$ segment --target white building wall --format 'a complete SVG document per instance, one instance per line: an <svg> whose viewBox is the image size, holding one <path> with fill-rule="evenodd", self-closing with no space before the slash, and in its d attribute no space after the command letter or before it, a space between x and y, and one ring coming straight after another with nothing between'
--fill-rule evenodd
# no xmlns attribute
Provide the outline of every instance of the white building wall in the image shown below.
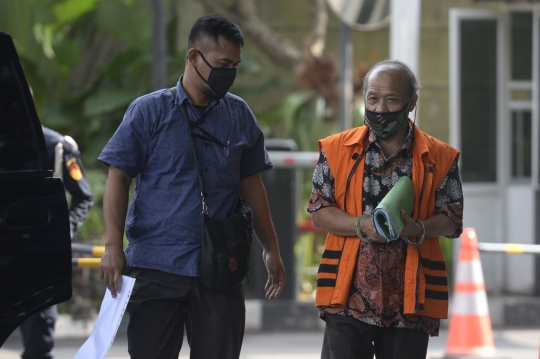
<svg viewBox="0 0 540 359"><path fill-rule="evenodd" d="M530 185L510 185L506 194L507 198L506 202L508 206L506 210L506 235L503 242L521 243L524 244L535 244L535 189ZM530 254L523 254L519 255L506 255L505 288L508 292L522 294L533 294L535 283L535 257Z"/></svg>
<svg viewBox="0 0 540 359"><path fill-rule="evenodd" d="M464 219L463 217L464 228L471 227L475 229L480 242L490 242L499 243L503 242L505 226L503 220L502 199L496 186L468 184L463 184L464 200ZM504 260L504 254L498 253L481 253L481 260L485 281L487 291L491 293L497 293L501 292L504 286L504 273L505 269ZM455 241L454 250L454 268L456 268L460 246L459 239Z"/></svg>

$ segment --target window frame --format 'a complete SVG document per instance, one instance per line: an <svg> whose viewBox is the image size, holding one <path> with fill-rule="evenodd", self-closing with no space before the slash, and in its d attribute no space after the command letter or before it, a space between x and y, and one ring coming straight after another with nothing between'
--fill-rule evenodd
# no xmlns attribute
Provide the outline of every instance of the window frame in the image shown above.
<svg viewBox="0 0 540 359"><path fill-rule="evenodd" d="M502 186L506 184L529 184L540 190L540 8L539 4L521 4L503 4L499 11L487 9L455 8L449 10L449 45L450 63L449 74L450 96L450 144L461 150L461 129L460 116L461 112L460 93L461 87L460 78L461 72L460 55L460 20L473 20L492 19L497 21L497 131L496 144L497 178L496 182L463 182L470 186L482 187L495 185ZM532 12L533 17L532 56L532 81L511 80L511 54L504 49L511 49L511 12ZM512 111L526 109L532 112L531 156L531 176L524 179L512 176L512 138L507 134L512 132ZM531 100L512 100L512 90L524 90L531 91Z"/></svg>
<svg viewBox="0 0 540 359"><path fill-rule="evenodd" d="M461 21L468 20L495 20L497 24L497 61L496 65L497 69L496 86L497 99L496 118L497 130L495 152L496 150L496 181L470 182L464 181L464 183L480 188L489 189L494 189L506 180L508 176L508 170L509 154L505 151L499 150L502 148L508 148L510 142L504 138L505 132L503 125L502 116L505 111L504 103L506 103L503 78L505 78L506 72L503 59L505 55L503 50L504 44L503 24L505 20L501 13L489 9L453 8L449 12L449 80L450 96L449 103L450 133L449 137L451 145L460 150L462 149L461 134L461 43Z"/></svg>

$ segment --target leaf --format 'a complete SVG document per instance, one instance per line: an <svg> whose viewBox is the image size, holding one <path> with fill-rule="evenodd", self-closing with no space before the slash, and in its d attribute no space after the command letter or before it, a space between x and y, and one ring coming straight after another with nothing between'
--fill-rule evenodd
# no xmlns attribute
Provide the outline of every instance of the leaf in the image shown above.
<svg viewBox="0 0 540 359"><path fill-rule="evenodd" d="M130 48L122 52L117 55L109 62L107 66L104 70L102 75L108 78L120 80L125 76L126 71L130 71L132 68L136 68L142 66L148 67L146 61L146 56L144 52L137 49ZM140 73L138 70L137 72L140 78Z"/></svg>
<svg viewBox="0 0 540 359"><path fill-rule="evenodd" d="M242 63L238 67L238 75L245 74L254 75L261 74L262 68L260 62L256 60L256 55L255 57L253 51L243 53L242 59Z"/></svg>
<svg viewBox="0 0 540 359"><path fill-rule="evenodd" d="M290 94L284 99L282 107L283 111L283 116L288 119L292 119L296 117L300 108L310 101L314 95L314 91L297 91L299 92L294 92Z"/></svg>
<svg viewBox="0 0 540 359"><path fill-rule="evenodd" d="M64 24L75 20L79 18L83 15L95 9L97 4L100 0L66 0L54 6L54 11L59 23Z"/></svg>
<svg viewBox="0 0 540 359"><path fill-rule="evenodd" d="M36 41L33 34L34 31L33 26L38 23L50 23L56 21L50 5L47 1L39 0L27 0L5 1L0 1L0 21L1 31L9 33L13 38L19 54L25 53L31 56L35 56L35 50L41 52L41 46L37 45Z"/></svg>
<svg viewBox="0 0 540 359"><path fill-rule="evenodd" d="M230 92L235 94L243 98L256 97L263 96L266 91L271 88L277 86L280 82L279 78L275 77L268 78L268 80L247 85L233 85Z"/></svg>
<svg viewBox="0 0 540 359"><path fill-rule="evenodd" d="M55 55L53 48L53 44L54 26L50 25L44 25L39 23L34 26L34 35L38 43L42 45L43 52L48 59L52 59Z"/></svg>
<svg viewBox="0 0 540 359"><path fill-rule="evenodd" d="M83 107L83 111L86 116L95 116L101 114L108 113L118 109L121 107L125 107L137 97L144 94L144 88L132 86L128 87L115 87L111 85L105 85L103 86L99 86L84 102Z"/></svg>
<svg viewBox="0 0 540 359"><path fill-rule="evenodd" d="M46 126L56 129L66 128L73 125L73 119L71 114L67 113L60 103L45 103L43 111L43 118L41 118L42 123Z"/></svg>
<svg viewBox="0 0 540 359"><path fill-rule="evenodd" d="M58 43L54 45L53 49L54 49L56 55L57 61L63 65L67 65L69 68L73 68L79 60L81 55L80 52L75 43L66 37L63 37Z"/></svg>
<svg viewBox="0 0 540 359"><path fill-rule="evenodd" d="M282 111L285 127L286 125L287 132L290 132L295 126L296 119L300 110L304 106L312 99L315 94L313 91L299 91L289 94L284 100L282 106Z"/></svg>
<svg viewBox="0 0 540 359"><path fill-rule="evenodd" d="M129 46L135 48L142 48L148 51L152 32L152 14L148 6L144 7L136 3L130 4L116 0L114 1L101 1L97 9L97 23L98 29L116 38L121 40Z"/></svg>

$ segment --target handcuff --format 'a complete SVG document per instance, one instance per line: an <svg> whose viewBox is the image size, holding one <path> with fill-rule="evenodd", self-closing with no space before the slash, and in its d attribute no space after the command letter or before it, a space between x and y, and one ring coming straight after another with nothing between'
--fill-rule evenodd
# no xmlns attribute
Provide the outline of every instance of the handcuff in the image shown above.
<svg viewBox="0 0 540 359"><path fill-rule="evenodd" d="M375 242L370 238L368 237L364 237L361 232L361 226L360 226L362 219L369 217L371 217L371 215L364 214L359 217L356 222L356 230L358 238L360 238L363 242L367 243L371 243ZM416 247L423 243L424 238L425 236L425 232L426 232L424 224L419 220L413 220L421 226L422 230L422 234L418 236L417 235L417 239L416 243L411 242L408 238L401 238L403 239L410 245L414 247Z"/></svg>

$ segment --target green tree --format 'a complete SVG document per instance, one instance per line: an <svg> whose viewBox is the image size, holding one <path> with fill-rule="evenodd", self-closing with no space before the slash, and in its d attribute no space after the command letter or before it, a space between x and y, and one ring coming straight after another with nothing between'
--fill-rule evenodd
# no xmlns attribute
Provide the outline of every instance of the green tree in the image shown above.
<svg viewBox="0 0 540 359"><path fill-rule="evenodd" d="M183 72L185 51L185 33L180 35L178 29L193 21L185 17L186 7L196 7L195 16L201 15L206 11L223 15L238 23L253 44L243 55L243 62L233 91L250 99L265 98L268 90L279 84L283 77L298 77L298 84L273 105L254 109L268 137L287 137L295 139L301 150L316 150L317 139L336 131L336 105L337 101L335 60L325 55L326 33L328 18L324 0L302 0L309 20L301 41L286 39L265 23L258 12L256 0L6 0L0 2L0 31L12 34L29 82L33 89L37 111L43 124L76 139L80 147L96 201L88 219L76 235L75 240L97 244L103 239L102 198L106 176L105 167L97 163L97 156L119 125L130 102L137 97L152 91L152 37L153 11L157 2L163 2L166 34L165 59L166 86L173 86ZM80 275L74 276L75 294L67 309L80 317L88 314L89 307L97 310L103 287L97 280L95 270L82 269ZM284 76L263 76L269 62L283 70Z"/></svg>

